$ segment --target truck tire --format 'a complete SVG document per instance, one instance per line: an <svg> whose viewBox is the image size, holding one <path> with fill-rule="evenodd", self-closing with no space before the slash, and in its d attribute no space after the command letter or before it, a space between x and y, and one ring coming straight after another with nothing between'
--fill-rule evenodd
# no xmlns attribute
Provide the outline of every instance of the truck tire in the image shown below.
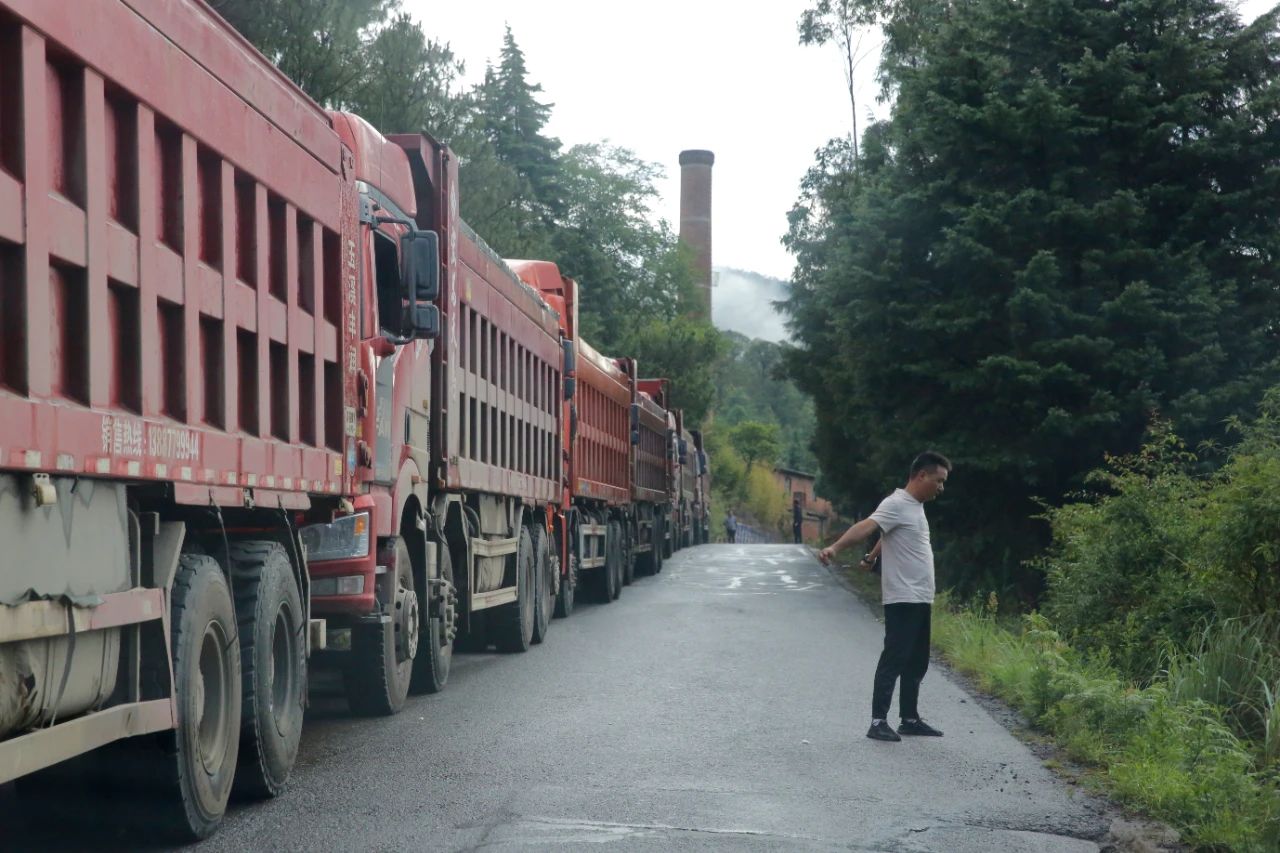
<svg viewBox="0 0 1280 853"><path fill-rule="evenodd" d="M630 533L631 529L629 524L625 522L619 522L619 528L622 533L623 585L631 585L635 578L636 561Z"/></svg>
<svg viewBox="0 0 1280 853"><path fill-rule="evenodd" d="M655 566L656 558L656 553L652 550L641 552L637 552L635 556L635 575L649 575L656 574ZM638 519L637 524L637 544L644 535L643 530ZM648 533L648 538L651 545L653 541L652 526Z"/></svg>
<svg viewBox="0 0 1280 853"><path fill-rule="evenodd" d="M568 567L561 579L560 586L556 596L554 614L555 618L566 618L572 614L574 608L577 585L577 558L570 555L568 562Z"/></svg>
<svg viewBox="0 0 1280 853"><path fill-rule="evenodd" d="M273 541L247 541L234 543L230 549L231 567L239 628L242 681L242 707L239 763L233 793L239 798L262 799L278 796L287 782L297 754L302 729L307 690L304 613L291 562L283 545Z"/></svg>
<svg viewBox="0 0 1280 853"><path fill-rule="evenodd" d="M399 712L407 697L420 634L418 603L407 545L402 537L397 542L391 595L389 624L357 625L352 629L350 657L344 670L344 687L349 706L354 713L366 716L389 716Z"/></svg>
<svg viewBox="0 0 1280 853"><path fill-rule="evenodd" d="M603 604L608 604L617 598L617 586L619 575L616 563L616 553L615 544L616 532L613 522L607 522L603 551L604 564L594 569L591 575L594 597L597 602Z"/></svg>
<svg viewBox="0 0 1280 853"><path fill-rule="evenodd" d="M653 574L658 574L662 571L664 559L670 555L666 551L665 525L663 517L659 516L654 518L653 533Z"/></svg>
<svg viewBox="0 0 1280 853"><path fill-rule="evenodd" d="M615 601L620 597L624 583L625 571L623 564L623 556L624 552L622 540L622 528L618 522L614 521L608 523L609 534L609 546L611 558L610 563L612 567L612 597Z"/></svg>
<svg viewBox="0 0 1280 853"><path fill-rule="evenodd" d="M535 528L535 542L534 546L536 605L532 643L538 644L544 641L549 630L556 604L554 565L550 557L547 532L541 528Z"/></svg>
<svg viewBox="0 0 1280 853"><path fill-rule="evenodd" d="M528 529L522 525L520 530L516 560L517 600L495 609L491 628L491 636L498 650L507 653L521 653L527 651L531 644L535 617L535 579L533 542Z"/></svg>
<svg viewBox="0 0 1280 853"><path fill-rule="evenodd" d="M414 659L410 688L410 692L416 695L438 693L444 689L450 672L457 616L456 593L450 591L453 601L442 604L453 613L453 623L449 625L443 615L430 615L429 590L421 590L419 594L419 605L422 616L424 636L420 639L418 653ZM440 549L438 568L439 577L453 584L453 573L451 556L448 546L444 545ZM428 542L428 547L434 547L434 543Z"/></svg>
<svg viewBox="0 0 1280 853"><path fill-rule="evenodd" d="M240 741L241 689L240 653L235 613L227 580L218 562L209 555L182 554L171 592L171 642L174 688L177 704L178 729L160 735L160 791L147 810L174 836L194 841L208 837L220 823L232 790Z"/></svg>

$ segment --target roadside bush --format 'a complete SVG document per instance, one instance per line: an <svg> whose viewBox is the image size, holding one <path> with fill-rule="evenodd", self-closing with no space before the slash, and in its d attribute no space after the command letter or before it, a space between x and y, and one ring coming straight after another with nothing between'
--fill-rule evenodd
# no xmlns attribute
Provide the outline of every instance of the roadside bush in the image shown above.
<svg viewBox="0 0 1280 853"><path fill-rule="evenodd" d="M1205 553L1206 587L1223 615L1254 615L1275 611L1280 604L1280 490L1276 487L1280 479L1280 387L1269 391L1261 404L1259 417L1248 424L1233 420L1232 427L1241 436L1221 471L1214 477L1205 502L1205 535L1202 544Z"/></svg>
<svg viewBox="0 0 1280 853"><path fill-rule="evenodd" d="M1207 584L1208 571L1204 563L1205 508L1209 486L1189 471L1196 460L1165 427L1156 428L1140 455L1110 460L1107 468L1091 476L1091 482L1104 493L1082 497L1081 501L1045 511L1053 530L1053 544L1037 565L1047 574L1046 613L1072 645L1107 662L1135 680L1146 681L1158 670L1162 648L1184 646L1197 628L1217 610Z"/></svg>

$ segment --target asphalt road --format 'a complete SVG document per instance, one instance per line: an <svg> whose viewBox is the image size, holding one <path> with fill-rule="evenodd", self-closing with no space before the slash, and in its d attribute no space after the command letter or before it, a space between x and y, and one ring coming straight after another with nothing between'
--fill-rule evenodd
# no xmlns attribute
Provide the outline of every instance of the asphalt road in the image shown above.
<svg viewBox="0 0 1280 853"><path fill-rule="evenodd" d="M317 685L290 789L277 801L233 807L222 829L199 850L430 850L434 851L612 849L642 850L1095 851L1109 820L1103 805L1061 782L974 699L935 668L925 679L920 705L926 720L947 732L944 738L885 743L866 739L872 675L882 642L882 627L868 609L798 545L711 545L680 551L659 576L638 579L614 604L581 606L570 619L556 621L546 643L523 655L469 654L456 656L449 686L438 696L413 698L397 718L353 719L336 691ZM0 847L48 849L52 838L6 821ZM84 827L63 826L58 837L69 846L88 845Z"/></svg>

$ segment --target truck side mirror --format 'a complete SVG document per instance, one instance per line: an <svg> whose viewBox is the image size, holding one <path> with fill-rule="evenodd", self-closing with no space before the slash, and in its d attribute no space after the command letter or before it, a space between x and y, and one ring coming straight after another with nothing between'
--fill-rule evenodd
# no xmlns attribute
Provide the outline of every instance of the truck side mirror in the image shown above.
<svg viewBox="0 0 1280 853"><path fill-rule="evenodd" d="M437 233L432 231L413 230L401 236L401 280L413 302L431 302L439 297L439 238Z"/></svg>
<svg viewBox="0 0 1280 853"><path fill-rule="evenodd" d="M563 362L564 390L564 399L569 400L573 398L576 388L575 376L576 372L576 355L574 347L574 342L570 339L562 338Z"/></svg>
<svg viewBox="0 0 1280 853"><path fill-rule="evenodd" d="M436 306L427 302L419 302L409 309L413 339L433 339L438 337L440 333L440 313Z"/></svg>
<svg viewBox="0 0 1280 853"><path fill-rule="evenodd" d="M638 445L640 442L640 418L639 416L640 408L638 403L632 403L630 407L630 421L631 445Z"/></svg>
<svg viewBox="0 0 1280 853"><path fill-rule="evenodd" d="M680 464L684 465L688 464L688 450L687 441L682 438L678 440L678 455Z"/></svg>

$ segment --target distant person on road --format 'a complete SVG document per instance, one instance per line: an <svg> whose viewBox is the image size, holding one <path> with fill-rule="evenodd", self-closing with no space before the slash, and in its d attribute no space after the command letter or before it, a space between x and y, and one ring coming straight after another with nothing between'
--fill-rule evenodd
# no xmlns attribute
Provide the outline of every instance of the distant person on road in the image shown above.
<svg viewBox="0 0 1280 853"><path fill-rule="evenodd" d="M730 510L724 522L727 542L732 543L736 542L737 520L732 510Z"/></svg>
<svg viewBox="0 0 1280 853"><path fill-rule="evenodd" d="M803 510L799 498L793 498L792 512L793 518L793 538L795 544L802 544Z"/></svg>
<svg viewBox="0 0 1280 853"><path fill-rule="evenodd" d="M835 543L819 552L820 561L825 565L848 546L865 541L878 530L882 536L875 549L861 560L861 568L870 571L878 554L882 561L881 581L885 620L885 641L874 678L871 726L866 737L887 741L901 741L900 735L942 736L942 732L921 720L917 705L920 685L929 663L931 608L935 591L934 562L924 504L942 493L953 464L942 454L926 450L912 462L907 485L885 498L869 517L852 525ZM900 678L899 703L901 722L897 732L886 722L895 684Z"/></svg>

